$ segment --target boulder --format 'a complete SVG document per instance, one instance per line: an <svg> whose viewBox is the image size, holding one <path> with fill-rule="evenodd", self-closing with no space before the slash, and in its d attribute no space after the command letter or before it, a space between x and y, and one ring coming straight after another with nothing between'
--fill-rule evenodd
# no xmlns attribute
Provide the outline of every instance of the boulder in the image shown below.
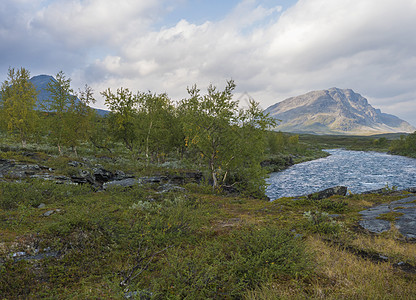
<svg viewBox="0 0 416 300"><path fill-rule="evenodd" d="M411 193L416 193L416 187L412 187L408 188L404 190Z"/></svg>
<svg viewBox="0 0 416 300"><path fill-rule="evenodd" d="M347 187L343 186L336 186L327 189L310 194L306 197L310 198L308 199L319 200L331 197L331 196L338 195L345 196L347 192Z"/></svg>
<svg viewBox="0 0 416 300"><path fill-rule="evenodd" d="M96 182L101 183L107 182L113 180L114 174L111 172L101 167L98 167L93 169L93 176Z"/></svg>
<svg viewBox="0 0 416 300"><path fill-rule="evenodd" d="M87 184L85 183L94 184L95 182L95 180L92 175L88 171L84 170L79 170L78 175L72 175L71 177L71 181L78 184Z"/></svg>

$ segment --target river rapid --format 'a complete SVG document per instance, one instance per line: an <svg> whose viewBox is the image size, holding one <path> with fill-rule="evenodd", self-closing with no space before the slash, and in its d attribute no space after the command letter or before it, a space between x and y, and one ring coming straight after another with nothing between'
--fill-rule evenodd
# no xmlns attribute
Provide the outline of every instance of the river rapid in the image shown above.
<svg viewBox="0 0 416 300"><path fill-rule="evenodd" d="M387 186L402 189L416 186L416 159L375 152L353 151L337 149L324 150L332 155L327 157L295 165L281 172L271 173L267 180L268 186L266 190L266 195L273 200L282 197L290 197L304 195L338 185L347 186L350 193L360 193L366 191L382 188Z"/></svg>

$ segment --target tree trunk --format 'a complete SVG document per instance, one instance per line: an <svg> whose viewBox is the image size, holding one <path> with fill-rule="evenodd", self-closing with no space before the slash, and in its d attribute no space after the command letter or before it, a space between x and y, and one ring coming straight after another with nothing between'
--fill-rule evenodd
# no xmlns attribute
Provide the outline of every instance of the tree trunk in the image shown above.
<svg viewBox="0 0 416 300"><path fill-rule="evenodd" d="M152 126L152 122L151 120L149 127L148 133L146 139L146 151L147 165L149 162L149 139L150 133Z"/></svg>
<svg viewBox="0 0 416 300"><path fill-rule="evenodd" d="M211 171L213 182L213 190L215 190L215 189L218 185L217 179L216 177L215 170L214 161L212 160L210 160L210 165Z"/></svg>

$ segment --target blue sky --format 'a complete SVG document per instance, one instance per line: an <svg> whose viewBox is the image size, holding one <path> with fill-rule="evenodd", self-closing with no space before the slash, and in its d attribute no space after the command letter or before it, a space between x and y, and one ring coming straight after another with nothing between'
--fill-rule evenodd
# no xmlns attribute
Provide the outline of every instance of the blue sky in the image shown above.
<svg viewBox="0 0 416 300"><path fill-rule="evenodd" d="M334 87L350 88L366 97L373 106L387 113L395 114L416 126L416 40L414 33L416 26L416 0L289 0L276 1L268 0L194 0L140 0L1 0L0 5L0 80L5 81L8 67L24 67L30 70L32 75L45 74L55 75L60 69L71 78L74 90L88 83L95 91L97 107L105 108L99 93L108 88L127 87L135 91L167 92L172 99L178 100L187 96L186 87L196 84L203 90L211 83L223 89L227 79L233 78L237 84L236 95L247 92L265 108L284 99L311 91Z"/></svg>

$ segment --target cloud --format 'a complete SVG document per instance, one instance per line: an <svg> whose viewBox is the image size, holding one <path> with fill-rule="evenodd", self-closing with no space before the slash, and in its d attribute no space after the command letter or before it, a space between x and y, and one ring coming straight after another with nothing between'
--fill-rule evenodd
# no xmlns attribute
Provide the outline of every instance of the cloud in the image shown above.
<svg viewBox="0 0 416 300"><path fill-rule="evenodd" d="M350 88L368 98L372 105L386 112L396 114L416 125L416 41L413 37L416 26L416 0L340 0L336 1L318 0L300 0L284 11L270 1L243 0L222 18L195 24L185 17L171 26L163 26L163 18L189 0L124 1L98 0L10 1L0 3L0 50L7 62L13 66L28 65L35 75L40 69L53 74L62 69L73 78L74 85L82 86L88 82L98 93L107 88L127 87L140 91L167 92L174 100L186 97L186 87L196 83L202 90L210 83L223 87L227 79L232 78L237 82L237 93L248 92L265 107L289 97L313 90L333 87ZM101 99L97 105L104 107Z"/></svg>

